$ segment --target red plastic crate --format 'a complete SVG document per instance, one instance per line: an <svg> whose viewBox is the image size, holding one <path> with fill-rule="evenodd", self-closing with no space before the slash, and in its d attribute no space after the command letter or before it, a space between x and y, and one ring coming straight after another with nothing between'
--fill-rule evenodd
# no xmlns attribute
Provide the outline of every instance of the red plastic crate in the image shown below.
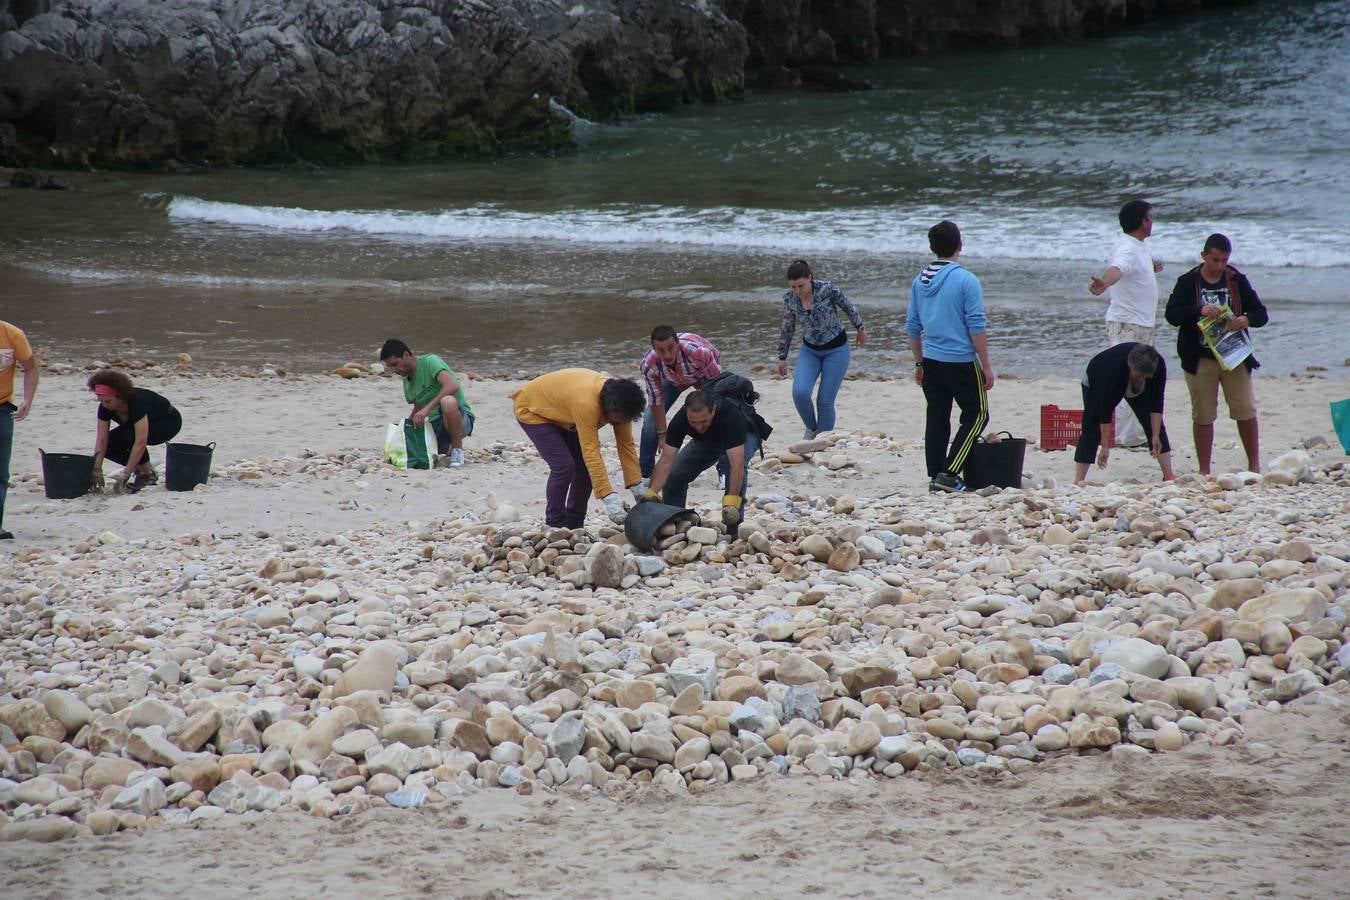
<svg viewBox="0 0 1350 900"><path fill-rule="evenodd" d="M1040 450L1053 451L1075 446L1081 433L1083 409L1061 409L1056 404L1041 405Z"/></svg>

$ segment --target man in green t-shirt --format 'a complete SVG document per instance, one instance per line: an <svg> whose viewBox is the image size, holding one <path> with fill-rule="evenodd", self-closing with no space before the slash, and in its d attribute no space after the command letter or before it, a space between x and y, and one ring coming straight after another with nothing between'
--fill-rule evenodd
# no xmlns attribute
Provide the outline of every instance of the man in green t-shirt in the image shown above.
<svg viewBox="0 0 1350 900"><path fill-rule="evenodd" d="M439 452L444 455L448 451L450 467L461 467L464 463L462 444L464 437L472 434L475 418L456 373L436 354L415 356L405 342L390 338L382 345L379 358L386 368L402 378L405 398L412 405L408 417L417 428L427 421L431 422L437 438Z"/></svg>

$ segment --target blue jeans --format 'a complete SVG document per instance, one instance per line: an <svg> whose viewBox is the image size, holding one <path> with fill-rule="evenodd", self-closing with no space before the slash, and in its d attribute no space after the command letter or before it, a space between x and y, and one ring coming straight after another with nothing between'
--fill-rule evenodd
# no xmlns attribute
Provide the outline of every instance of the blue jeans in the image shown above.
<svg viewBox="0 0 1350 900"><path fill-rule="evenodd" d="M832 430L836 423L835 401L851 359L850 345L846 343L838 347L825 351L816 350L804 345L800 348L793 379L792 392L794 404L805 427L812 432L823 432ZM819 385L813 405L811 393L818 380Z"/></svg>
<svg viewBox="0 0 1350 900"><path fill-rule="evenodd" d="M653 414L649 405L646 410L640 437L639 458L640 471L643 478L650 478L654 467L659 444ZM671 406L686 388L678 388L663 378L661 384L667 421L671 418Z"/></svg>
<svg viewBox="0 0 1350 900"><path fill-rule="evenodd" d="M9 465L11 456L14 427L12 413L17 407L10 403L0 404L0 530L3 530L4 511L10 473Z"/></svg>
<svg viewBox="0 0 1350 900"><path fill-rule="evenodd" d="M682 447L661 492L662 502L674 506L685 507L688 487L698 475L715 465L721 482L723 495L729 494L729 461L725 453L714 449L701 441L689 439ZM759 443L758 436L752 432L747 435L744 447L743 479L740 494L742 498L742 516L744 508L744 499L748 490L748 473L751 460L758 451Z"/></svg>

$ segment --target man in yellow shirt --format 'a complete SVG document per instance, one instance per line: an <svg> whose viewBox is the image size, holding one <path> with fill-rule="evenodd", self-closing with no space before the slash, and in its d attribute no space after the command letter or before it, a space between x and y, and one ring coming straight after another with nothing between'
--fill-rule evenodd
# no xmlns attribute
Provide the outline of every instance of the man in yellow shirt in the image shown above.
<svg viewBox="0 0 1350 900"><path fill-rule="evenodd" d="M26 418L33 402L39 378L38 365L24 332L7 322L0 321L0 540L12 539L13 535L3 528L4 511L10 473L9 468L15 422ZM14 375L16 366L24 371L24 386L22 402L16 406L13 402Z"/></svg>
<svg viewBox="0 0 1350 900"><path fill-rule="evenodd" d="M631 424L643 415L645 400L642 389L632 379L611 377L589 369L569 368L539 376L512 394L516 419L550 468L546 489L545 523L551 527L583 527L589 495L593 492L615 524L622 525L627 515L621 498L609 481L600 453L599 430L605 424L613 426L625 488L636 486L641 479Z"/></svg>

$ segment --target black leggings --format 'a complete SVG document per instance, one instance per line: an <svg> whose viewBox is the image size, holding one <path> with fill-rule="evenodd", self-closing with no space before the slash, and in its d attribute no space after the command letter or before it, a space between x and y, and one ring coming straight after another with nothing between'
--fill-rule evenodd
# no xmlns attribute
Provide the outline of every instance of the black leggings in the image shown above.
<svg viewBox="0 0 1350 900"><path fill-rule="evenodd" d="M989 420L982 368L977 361L953 363L924 358L922 388L926 401L925 455L928 474L930 478L943 471L955 475L964 469L972 446ZM954 400L961 410L959 425L955 438L948 444L951 433L950 418Z"/></svg>
<svg viewBox="0 0 1350 900"><path fill-rule="evenodd" d="M148 460L148 452L142 451L142 458L134 462L129 461L130 454L135 441L135 425L122 425L118 424L110 430L105 455L106 459L125 466L142 464ZM182 425L181 415L175 410L173 417L156 420L151 418L148 430L147 447L162 444L170 440L178 434Z"/></svg>
<svg viewBox="0 0 1350 900"><path fill-rule="evenodd" d="M1076 463L1091 464L1095 461L1101 438L1100 426L1105 423L1097 418L1090 410L1088 400L1089 391L1087 386L1083 384L1082 389L1085 410L1082 420L1082 431L1076 447L1074 458ZM1123 398L1130 407L1148 437L1150 452L1152 445L1152 433L1150 423L1150 412L1145 408L1142 395L1131 398ZM1169 453L1171 449L1165 425L1160 423L1159 433L1161 452Z"/></svg>

